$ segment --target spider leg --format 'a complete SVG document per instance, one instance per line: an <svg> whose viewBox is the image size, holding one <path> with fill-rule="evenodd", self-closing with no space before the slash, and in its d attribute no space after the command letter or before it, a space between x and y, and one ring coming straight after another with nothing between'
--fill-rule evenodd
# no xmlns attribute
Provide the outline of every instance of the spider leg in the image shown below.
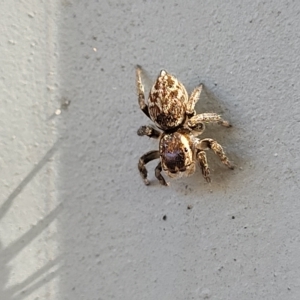
<svg viewBox="0 0 300 300"><path fill-rule="evenodd" d="M201 113L203 114L198 114L192 117L188 120L188 126L192 128L197 126L200 123L216 123L223 126L228 128L233 126L229 124L229 122L222 119L221 116L215 113Z"/></svg>
<svg viewBox="0 0 300 300"><path fill-rule="evenodd" d="M190 96L187 104L187 108L186 113L190 115L194 115L195 113L195 105L199 99L203 86L201 83L199 86L194 89Z"/></svg>
<svg viewBox="0 0 300 300"><path fill-rule="evenodd" d="M150 118L150 117L147 104L145 102L144 86L143 86L141 78L141 70L142 70L140 66L136 66L136 81L138 97L138 102L141 110Z"/></svg>
<svg viewBox="0 0 300 300"><path fill-rule="evenodd" d="M155 169L155 175L156 177L159 181L161 185L168 186L168 185L165 180L164 178L161 174L162 169L161 162L159 162L159 163Z"/></svg>
<svg viewBox="0 0 300 300"><path fill-rule="evenodd" d="M138 167L140 174L145 184L148 185L150 184L149 180L147 178L147 173L148 173L146 168L145 165L149 162L160 157L159 151L158 150L154 150L146 153L142 156L141 156L139 160Z"/></svg>
<svg viewBox="0 0 300 300"><path fill-rule="evenodd" d="M137 134L140 136L149 136L147 137L158 139L160 137L161 133L161 132L151 126L142 126L138 129Z"/></svg>
<svg viewBox="0 0 300 300"><path fill-rule="evenodd" d="M205 138L205 139L200 140L198 145L195 147L200 150L205 150L209 149L213 150L216 155L220 158L221 162L229 168L233 170L234 168L230 163L221 145L219 144L214 140L209 138Z"/></svg>
<svg viewBox="0 0 300 300"><path fill-rule="evenodd" d="M206 154L204 150L200 150L197 154L197 158L199 161L200 166L202 171L203 176L206 180L209 183L211 180L209 176L210 172L210 170L208 166Z"/></svg>

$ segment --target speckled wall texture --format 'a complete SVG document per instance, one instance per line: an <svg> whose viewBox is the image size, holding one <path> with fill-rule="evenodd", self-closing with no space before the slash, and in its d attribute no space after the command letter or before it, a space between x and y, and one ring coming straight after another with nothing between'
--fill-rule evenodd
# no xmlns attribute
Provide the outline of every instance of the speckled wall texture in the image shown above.
<svg viewBox="0 0 300 300"><path fill-rule="evenodd" d="M300 84L299 79L300 57L300 4L294 1L167 1L52 1L34 1L30 4L6 2L1 11L1 102L0 177L1 181L0 224L0 298L5 300L22 299L152 300L213 299L247 300L253 299L300 300L300 170ZM143 65L146 94L162 67L176 75L190 92L202 81L206 88L196 106L197 112L217 112L234 125L230 129L210 125L201 137L212 137L221 143L235 165L235 171L228 170L213 153L208 153L212 182L206 183L199 169L192 177L175 180L169 179L170 187L160 186L154 175L156 162L147 164L150 186L144 186L137 169L138 158L145 152L158 149L157 141L136 135L138 127L152 123L139 109L135 83L135 64Z"/></svg>

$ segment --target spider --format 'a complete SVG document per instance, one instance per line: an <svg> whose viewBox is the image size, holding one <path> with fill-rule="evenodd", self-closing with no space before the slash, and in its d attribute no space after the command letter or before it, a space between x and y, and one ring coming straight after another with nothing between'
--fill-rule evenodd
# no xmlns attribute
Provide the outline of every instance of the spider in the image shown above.
<svg viewBox="0 0 300 300"><path fill-rule="evenodd" d="M175 178L192 175L195 171L197 160L202 170L203 177L210 183L210 170L208 166L205 150L211 149L220 158L221 162L230 169L234 168L229 161L224 152L221 145L214 140L210 138L199 139L198 136L204 132L206 123L217 123L228 128L232 126L229 123L221 118L217 113L208 113L196 114L195 105L199 98L203 87L202 84L195 88L189 97L185 88L181 82L175 77L162 69L150 91L147 105L145 101L144 87L141 78L141 66L136 66L136 80L138 96L138 100L140 108L154 123L158 129L153 126L141 126L136 133L140 136L147 136L159 140L159 150L149 151L139 158L138 168L141 176L146 185L151 184L147 178L147 170L145 166L147 163L155 159L161 159L155 169L155 176L164 187L168 185L161 173L163 169L170 178Z"/></svg>

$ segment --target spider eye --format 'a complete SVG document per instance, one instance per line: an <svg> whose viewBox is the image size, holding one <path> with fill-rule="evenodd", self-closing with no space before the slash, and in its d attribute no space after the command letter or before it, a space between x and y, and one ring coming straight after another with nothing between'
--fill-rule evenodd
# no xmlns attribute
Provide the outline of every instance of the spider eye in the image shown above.
<svg viewBox="0 0 300 300"><path fill-rule="evenodd" d="M171 134L165 134L162 138L160 142L160 150L162 166L165 171L168 171L169 174L177 174L185 172L188 164L192 161L193 157L192 149L190 148L189 141L183 134L179 133L173 133Z"/></svg>
<svg viewBox="0 0 300 300"><path fill-rule="evenodd" d="M182 151L178 150L174 150L173 152L167 152L167 150L164 154L164 162L167 167L171 173L176 173L178 168L179 169L180 169L184 167L184 155Z"/></svg>

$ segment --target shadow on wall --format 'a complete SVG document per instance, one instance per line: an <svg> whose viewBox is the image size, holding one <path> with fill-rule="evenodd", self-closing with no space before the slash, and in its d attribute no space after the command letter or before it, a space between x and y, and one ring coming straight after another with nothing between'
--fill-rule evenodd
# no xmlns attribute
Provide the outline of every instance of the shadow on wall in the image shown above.
<svg viewBox="0 0 300 300"><path fill-rule="evenodd" d="M59 205L54 209L34 226L19 238L11 243L8 247L4 248L0 241L0 298L7 300L15 300L22 299L49 282L58 275L62 267L57 267L61 259L58 257L50 261L23 281L10 287L6 287L12 270L9 266L10 262L27 246L38 236L55 220L62 209L62 205ZM58 143L56 143L45 155L40 161L11 194L0 208L0 222L13 205L15 199L27 185L49 160L53 156L57 149Z"/></svg>

